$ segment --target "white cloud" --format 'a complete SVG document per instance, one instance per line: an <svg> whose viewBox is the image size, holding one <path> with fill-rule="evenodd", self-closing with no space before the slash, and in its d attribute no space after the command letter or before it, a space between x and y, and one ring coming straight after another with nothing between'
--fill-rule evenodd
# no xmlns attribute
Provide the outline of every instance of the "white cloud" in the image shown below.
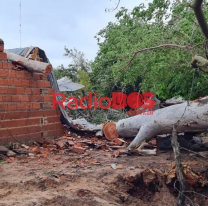
<svg viewBox="0 0 208 206"><path fill-rule="evenodd" d="M64 45L68 48L76 48L85 53L86 57L91 60L95 57L98 50L97 42L94 36L111 21L115 22L115 17L116 11L112 12L105 12L105 8L112 8L116 6L118 0L86 0L61 0L57 1L53 0L37 0L35 1L21 0L22 6L22 47L33 46L37 46L45 51L53 66L56 67L61 64L68 65L69 59L63 56L64 52ZM19 26L19 6L20 0L9 0L1 2L1 8L0 29L1 33L0 37L5 41L5 48L10 49L20 47ZM119 7L125 7L131 9L143 1L136 0L121 0Z"/></svg>

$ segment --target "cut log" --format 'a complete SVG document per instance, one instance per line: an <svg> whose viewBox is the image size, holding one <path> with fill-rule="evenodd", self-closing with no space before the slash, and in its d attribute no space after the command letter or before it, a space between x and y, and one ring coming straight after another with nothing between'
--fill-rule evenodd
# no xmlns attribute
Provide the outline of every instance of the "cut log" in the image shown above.
<svg viewBox="0 0 208 206"><path fill-rule="evenodd" d="M208 96L197 100L190 103L189 106L187 102L171 106L161 109L155 111L152 115L148 115L148 113L137 115L133 117L121 120L116 123L116 129L121 137L135 137L129 146L129 149L133 149L138 147L143 141L148 141L157 135L171 133L173 125L175 125L180 119L180 123L177 128L177 132L202 132L207 131L208 127Z"/></svg>
<svg viewBox="0 0 208 206"><path fill-rule="evenodd" d="M31 60L21 56L8 52L6 52L7 54L7 58L12 61L15 62L20 65L24 67L30 71L31 72L35 72L39 73L50 74L52 71L52 65L48 63L36 61L35 60Z"/></svg>

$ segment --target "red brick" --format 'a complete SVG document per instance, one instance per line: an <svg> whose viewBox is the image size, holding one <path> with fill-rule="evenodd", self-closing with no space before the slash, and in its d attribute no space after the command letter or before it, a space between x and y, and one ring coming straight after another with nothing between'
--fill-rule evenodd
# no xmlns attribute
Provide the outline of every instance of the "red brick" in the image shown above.
<svg viewBox="0 0 208 206"><path fill-rule="evenodd" d="M9 71L9 77L12 78L16 78L16 71Z"/></svg>
<svg viewBox="0 0 208 206"><path fill-rule="evenodd" d="M32 90L30 88L26 88L25 90L25 94L32 94Z"/></svg>
<svg viewBox="0 0 208 206"><path fill-rule="evenodd" d="M0 111L6 111L8 107L8 105L3 103L4 104L0 104Z"/></svg>
<svg viewBox="0 0 208 206"><path fill-rule="evenodd" d="M32 133L28 134L27 132L27 134L17 135L14 137L17 139L21 142L28 144L30 144L35 141L39 141L37 140L41 139L41 132L36 132L38 133ZM12 137L11 136L10 134L9 137L0 138L0 144L5 145L11 142L13 142L16 140Z"/></svg>
<svg viewBox="0 0 208 206"><path fill-rule="evenodd" d="M3 62L2 65L3 70L4 69L8 69L8 62Z"/></svg>
<svg viewBox="0 0 208 206"><path fill-rule="evenodd" d="M8 64L8 69L12 69L14 66L10 61Z"/></svg>
<svg viewBox="0 0 208 206"><path fill-rule="evenodd" d="M18 104L17 105L17 110L26 110L30 109L30 105L28 104L20 103Z"/></svg>
<svg viewBox="0 0 208 206"><path fill-rule="evenodd" d="M9 77L9 71L7 70L0 70L0 77ZM0 52L0 54L1 54L1 53Z"/></svg>
<svg viewBox="0 0 208 206"><path fill-rule="evenodd" d="M36 101L36 96L27 96L29 97L29 101L32 102L36 102L37 100Z"/></svg>
<svg viewBox="0 0 208 206"><path fill-rule="evenodd" d="M17 108L16 104L8 104L8 111L15 111Z"/></svg>
<svg viewBox="0 0 208 206"><path fill-rule="evenodd" d="M0 87L0 94L6 94L8 89L7 87Z"/></svg>
<svg viewBox="0 0 208 206"><path fill-rule="evenodd" d="M16 78L24 79L25 75L24 72L20 71L17 71L16 74Z"/></svg>
<svg viewBox="0 0 208 206"><path fill-rule="evenodd" d="M21 96L21 102L29 102L29 96Z"/></svg>
<svg viewBox="0 0 208 206"><path fill-rule="evenodd" d="M40 95L40 89L32 89L34 95Z"/></svg>
<svg viewBox="0 0 208 206"><path fill-rule="evenodd" d="M36 99L37 102L43 102L44 100L44 96L37 96Z"/></svg>
<svg viewBox="0 0 208 206"><path fill-rule="evenodd" d="M26 129L28 129L28 133L30 133L42 131L41 128L41 126L37 126L39 125L35 126L30 126Z"/></svg>
<svg viewBox="0 0 208 206"><path fill-rule="evenodd" d="M38 81L37 84L38 87L40 88L45 86L45 82L43 81Z"/></svg>
<svg viewBox="0 0 208 206"><path fill-rule="evenodd" d="M47 110L43 111L43 116L47 117L52 116L56 116L57 115L56 110Z"/></svg>
<svg viewBox="0 0 208 206"><path fill-rule="evenodd" d="M24 75L24 79L29 79L29 80L33 79L33 73L25 72Z"/></svg>
<svg viewBox="0 0 208 206"><path fill-rule="evenodd" d="M13 135L19 135L20 133L19 128L11 128L13 129L9 129L10 133Z"/></svg>
<svg viewBox="0 0 208 206"><path fill-rule="evenodd" d="M3 52L4 50L4 44L0 44L0 52Z"/></svg>
<svg viewBox="0 0 208 206"><path fill-rule="evenodd" d="M7 86L12 86L13 85L13 81L15 80L11 79L7 79L6 78L5 83L7 83Z"/></svg>
<svg viewBox="0 0 208 206"><path fill-rule="evenodd" d="M0 81L0 85L7 85L6 81L4 81L6 80L1 78Z"/></svg>
<svg viewBox="0 0 208 206"><path fill-rule="evenodd" d="M52 102L53 99L52 96L44 96L44 102Z"/></svg>
<svg viewBox="0 0 208 206"><path fill-rule="evenodd" d="M28 132L28 128L26 127L22 127L20 128L19 129L19 134L27 134ZM26 123L24 124L22 124L22 126L26 126L28 124ZM20 125L21 127L21 124Z"/></svg>
<svg viewBox="0 0 208 206"><path fill-rule="evenodd" d="M12 100L12 102L20 102L20 96L16 95L15 96L11 96Z"/></svg>
<svg viewBox="0 0 208 206"><path fill-rule="evenodd" d="M32 105L32 109L40 109L40 103L33 103Z"/></svg>
<svg viewBox="0 0 208 206"><path fill-rule="evenodd" d="M2 96L3 102L11 102L12 100L11 96Z"/></svg>
<svg viewBox="0 0 208 206"><path fill-rule="evenodd" d="M0 60L7 60L7 54L2 52L0 52Z"/></svg>
<svg viewBox="0 0 208 206"><path fill-rule="evenodd" d="M82 147L77 147L75 145L71 151L73 152L82 154L85 153L86 149Z"/></svg>
<svg viewBox="0 0 208 206"><path fill-rule="evenodd" d="M48 92L49 95L53 95L54 91L53 89L49 89Z"/></svg>
<svg viewBox="0 0 208 206"><path fill-rule="evenodd" d="M15 86L19 86L17 87L22 86L22 80L13 80L14 87Z"/></svg>
<svg viewBox="0 0 208 206"><path fill-rule="evenodd" d="M4 129L0 129L0 137L8 137L11 136L8 130ZM4 126L3 122L2 123ZM0 139L1 141L1 138Z"/></svg>
<svg viewBox="0 0 208 206"><path fill-rule="evenodd" d="M9 79L0 79L0 85L7 86L12 86L13 84L13 80Z"/></svg>
<svg viewBox="0 0 208 206"><path fill-rule="evenodd" d="M18 88L16 88L16 94L24 94L25 93L24 88L20 87Z"/></svg>
<svg viewBox="0 0 208 206"><path fill-rule="evenodd" d="M63 129L61 130L54 130L44 131L44 135L48 136L46 137L52 137L50 138L54 137L58 137L63 136L64 132L63 133Z"/></svg>
<svg viewBox="0 0 208 206"><path fill-rule="evenodd" d="M10 119L8 120L14 119L18 119L19 117L19 112L9 112L11 111L8 112L4 113L6 112L0 113L0 120L7 120Z"/></svg>
<svg viewBox="0 0 208 206"><path fill-rule="evenodd" d="M22 86L29 87L30 83L29 80L22 80Z"/></svg>
<svg viewBox="0 0 208 206"><path fill-rule="evenodd" d="M37 82L35 81L30 81L29 86L32 87L37 87Z"/></svg>
<svg viewBox="0 0 208 206"><path fill-rule="evenodd" d="M7 88L7 94L16 94L17 90L16 88Z"/></svg>
<svg viewBox="0 0 208 206"><path fill-rule="evenodd" d="M8 128L13 127L17 127L18 126L18 122L20 121L16 121L8 120L10 121L5 121L3 122L4 126L4 127Z"/></svg>
<svg viewBox="0 0 208 206"><path fill-rule="evenodd" d="M33 79L36 80L40 80L40 74L34 73L33 75Z"/></svg>
<svg viewBox="0 0 208 206"><path fill-rule="evenodd" d="M48 117L47 119L49 124L50 123L60 122L60 117L58 116L54 116L56 117Z"/></svg>
<svg viewBox="0 0 208 206"><path fill-rule="evenodd" d="M56 130L57 125L62 125L59 123L54 123L56 124L52 124L42 125L43 131L52 130Z"/></svg>
<svg viewBox="0 0 208 206"><path fill-rule="evenodd" d="M45 83L44 87L45 87L51 88L51 83L47 81L45 81L44 85Z"/></svg>
<svg viewBox="0 0 208 206"><path fill-rule="evenodd" d="M40 123L40 118L29 118L31 119L27 119L27 125L39 125Z"/></svg>

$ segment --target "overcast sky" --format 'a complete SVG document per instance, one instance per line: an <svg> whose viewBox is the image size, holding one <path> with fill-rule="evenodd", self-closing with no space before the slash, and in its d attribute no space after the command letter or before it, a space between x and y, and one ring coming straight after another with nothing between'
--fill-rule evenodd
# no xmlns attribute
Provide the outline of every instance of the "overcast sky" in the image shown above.
<svg viewBox="0 0 208 206"><path fill-rule="evenodd" d="M37 46L44 50L54 68L61 64L68 65L69 63L69 59L63 56L64 52L64 46L70 49L75 48L85 53L87 59L92 60L94 59L98 50L97 42L94 36L111 21L115 23L115 17L116 11L112 12L105 12L106 8L112 8L116 6L118 0L37 0L33 1L29 0L21 0L22 10L21 14L22 16L22 42L21 47ZM19 32L20 16L20 0L7 0L1 2L0 36L4 41L6 49L16 48L20 47L20 36ZM145 1L143 0L121 0L119 7L125 7L131 10L134 7Z"/></svg>

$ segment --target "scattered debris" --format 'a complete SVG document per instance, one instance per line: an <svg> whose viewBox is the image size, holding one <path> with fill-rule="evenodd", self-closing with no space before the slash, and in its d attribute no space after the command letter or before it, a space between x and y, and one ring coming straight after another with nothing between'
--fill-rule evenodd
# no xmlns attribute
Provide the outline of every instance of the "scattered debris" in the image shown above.
<svg viewBox="0 0 208 206"><path fill-rule="evenodd" d="M10 157L15 157L16 155L16 153L10 150L7 152L7 156Z"/></svg>
<svg viewBox="0 0 208 206"><path fill-rule="evenodd" d="M9 149L3 146L0 146L0 154L6 155L9 151Z"/></svg>
<svg viewBox="0 0 208 206"><path fill-rule="evenodd" d="M203 177L198 174L195 173L188 165L184 164L183 165L183 172L187 183L191 186L195 186L200 187L198 186L205 187L203 186L208 185L208 181L203 178ZM176 169L174 164L173 169L169 170L165 175L166 177L166 184L169 185L173 185L176 179Z"/></svg>

